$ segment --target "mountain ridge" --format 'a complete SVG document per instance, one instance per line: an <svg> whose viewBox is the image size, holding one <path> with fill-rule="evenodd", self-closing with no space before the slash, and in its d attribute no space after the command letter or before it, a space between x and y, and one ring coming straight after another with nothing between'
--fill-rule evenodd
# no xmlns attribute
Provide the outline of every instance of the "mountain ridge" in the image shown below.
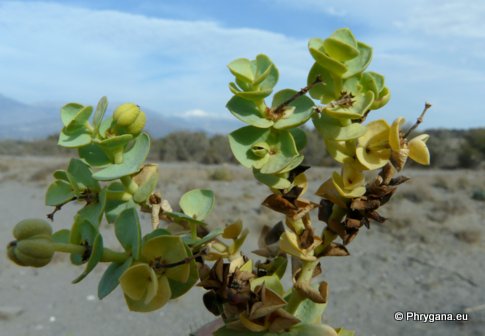
<svg viewBox="0 0 485 336"><path fill-rule="evenodd" d="M62 127L59 111L62 106L55 103L27 104L0 94L0 139L27 140L43 139L50 135L58 133ZM180 116L167 116L149 108L143 109L147 116L147 122L146 129L153 137L158 138L162 137L172 132L185 130L192 131L202 131L210 134L223 133L228 133L242 125L239 121L221 117L205 113L187 113ZM112 104L113 107L119 104Z"/></svg>

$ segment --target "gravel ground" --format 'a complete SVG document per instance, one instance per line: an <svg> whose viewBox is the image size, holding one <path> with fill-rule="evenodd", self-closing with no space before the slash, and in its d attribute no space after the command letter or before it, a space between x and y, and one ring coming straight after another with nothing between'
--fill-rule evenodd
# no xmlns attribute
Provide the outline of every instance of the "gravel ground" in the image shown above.
<svg viewBox="0 0 485 336"><path fill-rule="evenodd" d="M357 330L357 335L370 336L404 335L408 336L485 335L485 202L470 198L474 190L485 188L485 175L483 171L447 171L411 170L404 173L413 179L402 187L382 214L390 219L383 225L373 224L368 232L364 229L349 247L351 256L344 258L328 258L323 260L323 278L330 284L330 294L325 319L331 326ZM147 314L129 313L119 289L100 302L96 296L97 284L105 268L99 267L80 284L70 285L71 281L81 272L81 268L70 265L64 256L56 256L52 264L42 269L23 268L16 266L3 256L0 260L0 336L53 335L79 336L88 335L118 336L123 335L187 335L215 317L204 309L201 300L203 290L196 288L182 298L172 302L159 311ZM210 187L216 192L217 204L214 214L208 219L213 226L221 225L239 217L253 233L244 251L250 252L255 246L255 239L262 225L275 223L281 217L258 205L268 193L266 188L253 181L249 172L238 167L226 166L220 167L191 164L161 164L161 189L173 205L183 192L195 187ZM0 212L4 216L0 226L0 245L5 246L11 239L11 229L16 222L27 217L43 217L51 210L43 205L44 191L50 180L49 172L66 165L66 161L58 158L44 158L0 156ZM394 313L399 311L425 313L458 313L469 312L469 322L440 322L430 323L394 320ZM56 216L54 225L56 229L69 227L77 206L64 207ZM312 190L316 190L318 182L330 175L330 169L312 169L309 178ZM102 226L106 234L105 245L116 247L116 242L107 224ZM149 225L149 218L144 216L147 229Z"/></svg>

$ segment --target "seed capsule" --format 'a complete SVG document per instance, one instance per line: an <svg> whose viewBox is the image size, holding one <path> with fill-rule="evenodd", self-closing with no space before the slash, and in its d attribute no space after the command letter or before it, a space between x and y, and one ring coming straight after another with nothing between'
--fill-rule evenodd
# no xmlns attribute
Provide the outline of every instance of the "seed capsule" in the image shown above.
<svg viewBox="0 0 485 336"><path fill-rule="evenodd" d="M50 225L47 221L40 219L26 219L21 221L14 227L13 232L13 236L18 240L22 240L41 235L50 237L52 233L52 229Z"/></svg>

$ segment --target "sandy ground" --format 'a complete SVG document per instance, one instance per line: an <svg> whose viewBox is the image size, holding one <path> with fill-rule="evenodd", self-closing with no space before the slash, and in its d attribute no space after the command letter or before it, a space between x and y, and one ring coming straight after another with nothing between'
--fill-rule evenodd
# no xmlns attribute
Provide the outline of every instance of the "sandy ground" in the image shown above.
<svg viewBox="0 0 485 336"><path fill-rule="evenodd" d="M368 232L365 228L349 246L351 256L343 258L336 257L323 259L323 278L330 284L330 295L325 320L334 327L344 326L357 331L358 336L422 335L485 335L485 202L471 199L474 190L485 189L485 171L446 171L412 170L404 173L413 179L400 189L393 200L381 213L390 219L383 225L373 224ZM71 280L81 273L81 268L69 265L65 256L56 257L52 264L42 269L21 268L10 262L4 255L0 259L0 336L53 335L79 336L86 335L118 336L123 335L187 335L215 317L204 309L201 300L203 290L196 288L182 298L172 302L161 310L150 314L129 313L119 289L100 302L96 297L97 283L105 268L99 267L80 284L70 285ZM254 182L249 172L239 167L227 166L223 168L227 182L213 175L220 168L191 164L161 164L161 189L173 205L183 192L195 187L209 187L216 193L217 207L209 219L211 225L222 225L236 218L242 219L256 237L262 225L276 223L281 217L258 205L268 193L266 188ZM43 217L51 210L43 205L44 192L50 180L50 172L66 165L67 161L59 158L19 158L0 155L0 245L5 246L12 239L11 229L16 222L27 217ZM458 313L469 312L469 321L461 323L453 322L440 322L430 323L393 320L396 311L426 313ZM64 208L55 218L54 228L68 228L77 207L73 205ZM309 177L312 191L331 173L330 169L312 168ZM117 247L109 226L103 225L106 245ZM244 250L249 253L256 245L253 238ZM146 230L149 226L149 219L145 216Z"/></svg>

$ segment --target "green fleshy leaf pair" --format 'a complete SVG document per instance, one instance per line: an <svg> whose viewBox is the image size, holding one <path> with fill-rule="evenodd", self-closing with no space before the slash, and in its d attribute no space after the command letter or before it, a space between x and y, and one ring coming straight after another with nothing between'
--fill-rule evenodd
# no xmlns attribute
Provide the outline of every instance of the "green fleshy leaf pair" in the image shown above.
<svg viewBox="0 0 485 336"><path fill-rule="evenodd" d="M113 182L106 188L106 192L109 197L107 197L105 209L105 215L108 223L113 223L116 219L124 210L136 207L136 204L131 196L126 192L125 188L122 183L118 182Z"/></svg>
<svg viewBox="0 0 485 336"><path fill-rule="evenodd" d="M256 56L256 59L251 61L245 58L236 59L229 64L228 67L231 72L236 78L235 82L230 83L229 87L232 93L244 99L260 101L271 94L273 88L277 83L279 75L277 68L270 59L265 55L261 54Z"/></svg>
<svg viewBox="0 0 485 336"><path fill-rule="evenodd" d="M122 289L124 293L127 304L130 310L140 312L149 312L160 308L168 302L172 297L172 289L170 283L170 279L183 284L189 281L191 274L191 265L187 263L176 264L189 257L190 252L179 236L160 235L145 242L142 248L141 254L143 262L135 264L127 269L121 276L119 280Z"/></svg>
<svg viewBox="0 0 485 336"><path fill-rule="evenodd" d="M279 111L275 110L298 92L294 90L286 89L278 92L274 95L272 104L270 110L252 101L236 96L229 101L226 106L233 115L240 120L250 125L260 128L267 128L272 127L276 129L287 129L299 126L304 123L312 116L314 104L312 100L306 96L302 96L294 100Z"/></svg>
<svg viewBox="0 0 485 336"><path fill-rule="evenodd" d="M96 172L93 176L96 180L103 181L118 179L118 178L136 173L140 170L148 154L150 146L150 139L147 133L141 133L135 140L134 144L128 151L123 154L123 160L121 163L111 164L104 168ZM128 137L132 138L130 134L125 140L129 142ZM117 137L118 138L125 137L125 135ZM117 138L111 138L110 140Z"/></svg>
<svg viewBox="0 0 485 336"><path fill-rule="evenodd" d="M372 55L372 48L365 44L357 41L349 29L345 28L338 30L325 40L315 38L310 40L308 46L310 53L319 65L341 78L349 78L364 71L371 61Z"/></svg>
<svg viewBox="0 0 485 336"><path fill-rule="evenodd" d="M84 195L85 191L98 192L100 191L100 186L98 181L94 179L90 167L82 161L78 159L71 159L69 166L67 171L61 170L55 171L53 175L56 179L48 188L45 197L45 204L49 206L55 206L63 204L77 197Z"/></svg>
<svg viewBox="0 0 485 336"><path fill-rule="evenodd" d="M359 123L352 123L344 126L340 120L329 116L325 114L319 114L314 116L312 120L315 127L319 133L325 140L338 141L344 141L353 140L358 138L363 135L366 131L366 127Z"/></svg>
<svg viewBox="0 0 485 336"><path fill-rule="evenodd" d="M77 283L84 279L96 266L102 259L104 247L103 246L103 240L96 227L94 227L91 223L79 216L76 216L73 226L70 233L69 242L72 244L85 246L88 252L83 254L72 253L70 258L72 263L76 265L80 265L86 263L85 269L77 278L72 281L72 283ZM65 232L62 237L59 233L58 239L65 239Z"/></svg>
<svg viewBox="0 0 485 336"><path fill-rule="evenodd" d="M387 86L385 86L384 80L383 76L377 73L373 72L364 72L361 76L360 82L362 86L362 91L372 91L374 95L374 100L369 109L375 110L380 108L387 104L390 99L390 92Z"/></svg>
<svg viewBox="0 0 485 336"><path fill-rule="evenodd" d="M344 120L354 120L363 118L365 114L371 107L374 100L374 93L371 91L367 91L367 92L353 96L348 95L347 98L342 97L341 100L349 100L348 102L344 102L339 104L334 104L330 103L325 107L324 112L328 115L334 118Z"/></svg>
<svg viewBox="0 0 485 336"><path fill-rule="evenodd" d="M61 109L61 119L64 126L59 136L58 143L61 146L69 148L75 148L84 146L90 143L92 139L91 136L91 127L89 124L89 119L93 110L91 106L85 106L75 103L71 103L64 105Z"/></svg>
<svg viewBox="0 0 485 336"><path fill-rule="evenodd" d="M141 243L141 231L139 219L138 214L135 208L128 208L119 214L115 221L115 234L118 240L121 244L125 251L131 255L135 261L140 259Z"/></svg>
<svg viewBox="0 0 485 336"><path fill-rule="evenodd" d="M237 160L244 166L248 168L254 168L258 170L263 174L275 174L287 172L299 165L303 161L303 156L299 155L294 138L290 132L285 130L265 129L258 128L251 126L247 126L232 132L229 136L229 141L231 149Z"/></svg>

